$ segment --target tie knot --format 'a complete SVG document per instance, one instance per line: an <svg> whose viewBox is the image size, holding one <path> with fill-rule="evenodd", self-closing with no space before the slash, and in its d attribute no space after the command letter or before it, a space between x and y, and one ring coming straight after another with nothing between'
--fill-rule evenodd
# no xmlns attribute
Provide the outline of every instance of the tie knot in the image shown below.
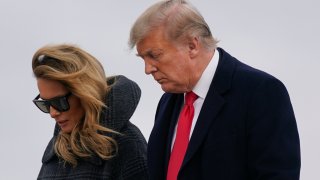
<svg viewBox="0 0 320 180"><path fill-rule="evenodd" d="M193 91L189 91L191 92L186 93L185 98L185 104L188 105L192 105L194 102L198 97Z"/></svg>

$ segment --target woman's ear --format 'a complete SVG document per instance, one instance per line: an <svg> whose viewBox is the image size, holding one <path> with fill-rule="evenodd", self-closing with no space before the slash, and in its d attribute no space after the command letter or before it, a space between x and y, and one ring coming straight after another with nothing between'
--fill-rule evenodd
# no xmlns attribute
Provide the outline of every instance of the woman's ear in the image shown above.
<svg viewBox="0 0 320 180"><path fill-rule="evenodd" d="M191 58L195 58L198 55L200 48L199 38L198 37L194 37L188 42L188 46L189 54Z"/></svg>

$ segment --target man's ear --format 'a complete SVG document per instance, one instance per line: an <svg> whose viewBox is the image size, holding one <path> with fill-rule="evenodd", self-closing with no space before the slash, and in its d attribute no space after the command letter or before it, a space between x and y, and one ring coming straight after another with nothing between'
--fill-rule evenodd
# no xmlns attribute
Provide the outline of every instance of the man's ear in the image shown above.
<svg viewBox="0 0 320 180"><path fill-rule="evenodd" d="M193 37L188 43L188 48L190 57L193 58L197 56L200 50L200 45L199 38L197 37Z"/></svg>

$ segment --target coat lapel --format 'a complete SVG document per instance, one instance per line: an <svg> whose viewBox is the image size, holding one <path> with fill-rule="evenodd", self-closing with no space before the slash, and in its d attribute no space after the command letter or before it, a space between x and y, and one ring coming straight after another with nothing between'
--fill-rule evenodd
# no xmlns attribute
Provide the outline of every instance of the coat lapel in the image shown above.
<svg viewBox="0 0 320 180"><path fill-rule="evenodd" d="M186 155L183 162L182 167L191 159L202 143L205 138L208 131L212 125L211 124L215 125L214 124L217 119L216 118L216 117L220 111L222 109L225 102L223 98L219 95L214 95L206 98L198 118L197 123L194 130L190 140L186 154Z"/></svg>
<svg viewBox="0 0 320 180"><path fill-rule="evenodd" d="M152 131L150 135L148 146L148 163L150 174L153 179L164 179L166 174L168 161L170 156L171 148L171 142L177 117L179 113L179 109L177 105L181 100L181 96L176 94L171 94L165 93L161 100L160 100L156 114L155 124ZM183 101L183 94L182 99Z"/></svg>
<svg viewBox="0 0 320 180"><path fill-rule="evenodd" d="M219 53L220 57L217 69L214 77L211 83L208 93L204 102L197 121L195 128L191 137L185 157L181 168L183 168L190 160L199 148L203 142L209 130L214 130L214 128L209 128L213 126L217 120L217 116L223 108L225 101L223 95L230 89L231 85L232 78L235 67L235 61L233 61L233 57L220 48L218 48Z"/></svg>

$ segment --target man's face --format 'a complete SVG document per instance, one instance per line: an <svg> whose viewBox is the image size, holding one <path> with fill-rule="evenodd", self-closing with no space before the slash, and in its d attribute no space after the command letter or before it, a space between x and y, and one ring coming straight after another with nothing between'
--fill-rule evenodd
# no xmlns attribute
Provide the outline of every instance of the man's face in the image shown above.
<svg viewBox="0 0 320 180"><path fill-rule="evenodd" d="M191 60L189 56L188 45L184 46L182 45L178 46L166 40L165 36L162 29L158 29L153 31L152 31L141 41L137 45L137 55L143 59L145 64L145 73L149 75L151 73L155 80L160 84L163 91L173 93L182 93L190 90L190 80L192 76L192 69L190 63Z"/></svg>

